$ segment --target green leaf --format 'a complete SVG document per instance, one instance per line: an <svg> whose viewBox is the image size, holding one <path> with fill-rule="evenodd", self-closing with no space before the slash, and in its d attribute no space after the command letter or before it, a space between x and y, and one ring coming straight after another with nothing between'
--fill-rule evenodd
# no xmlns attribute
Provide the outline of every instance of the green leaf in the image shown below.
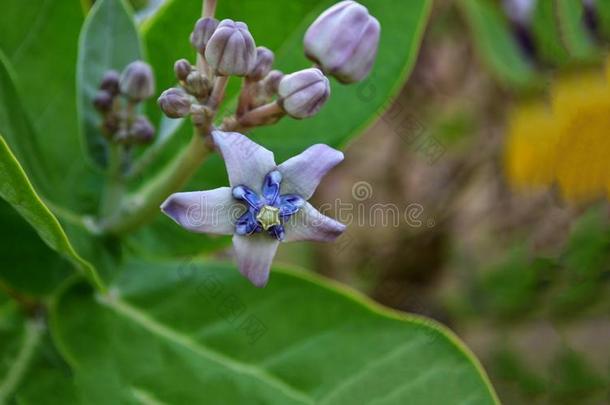
<svg viewBox="0 0 610 405"><path fill-rule="evenodd" d="M72 286L61 295L52 310L53 336L76 373L77 382L87 403L199 403L204 399L210 403L319 403L339 404L372 403L374 399L386 404L441 404L454 403L497 404L494 392L478 362L450 331L432 321L387 310L354 293L302 273L275 269L267 289L254 289L232 265L217 263L158 263L130 262L107 296L93 296L84 284Z"/></svg>
<svg viewBox="0 0 610 405"><path fill-rule="evenodd" d="M363 82L350 86L342 85L333 80L330 99L317 117L305 120L284 119L277 125L258 129L252 132L252 138L274 152L278 163L299 153L314 143L324 143L334 147L343 147L381 115L409 76L417 55L431 3L427 0L395 0L381 1L366 0L361 1L380 22L382 27L381 41L376 63L370 77ZM274 0L239 1L227 0L218 3L217 18L230 18L247 22L257 44L272 49L276 55L276 67L286 72L290 72L312 66L304 55L302 39L308 26L320 13L335 2L328 0L283 2L280 7ZM201 3L169 0L157 14L142 26L143 36L156 76L159 92L176 84L172 67L179 57L194 60L195 52L189 42L189 36L201 11ZM191 190L212 188L227 184L227 178L222 159L215 157L208 160L201 168L198 176L185 188ZM159 162L166 163L188 139L192 130L190 124L182 126L179 141L169 145ZM190 238L179 246L196 253L208 242L201 238ZM156 225L146 232L156 235L158 246L172 243L162 227ZM227 93L227 106L234 107L240 81L232 80ZM157 106L148 109L159 120L161 115ZM163 165L157 165L147 175L153 174ZM396 136L403 136L397 128Z"/></svg>
<svg viewBox="0 0 610 405"><path fill-rule="evenodd" d="M472 37L478 52L485 65L496 79L507 87L515 87L525 89L530 88L537 78L537 74L521 50L512 33L507 20L502 13L499 3L489 0L460 0L459 4L471 29Z"/></svg>
<svg viewBox="0 0 610 405"><path fill-rule="evenodd" d="M555 0L553 3L556 8L556 11L561 34L561 38L566 48L572 57L579 60L589 60L595 56L596 51L584 24L584 10L582 2L570 0Z"/></svg>
<svg viewBox="0 0 610 405"><path fill-rule="evenodd" d="M19 213L36 231L40 237L46 244L65 258L84 274L94 285L103 290L103 285L94 268L76 253L58 220L44 204L33 188L26 175L8 146L3 137L0 136L0 196L15 208ZM37 271L46 271L41 268Z"/></svg>
<svg viewBox="0 0 610 405"><path fill-rule="evenodd" d="M0 275L0 284L5 283L13 289L18 291L37 296L50 294L68 275L72 274L72 266L45 243L27 221L22 217L4 200L0 199L0 221L6 229L11 230L0 237L0 256L4 262L2 271Z"/></svg>
<svg viewBox="0 0 610 405"><path fill-rule="evenodd" d="M123 70L130 62L143 58L139 36L133 21L131 10L124 0L100 0L95 3L83 26L79 40L79 50L77 68L78 113L82 134L87 151L92 160L100 166L104 166L106 162L106 144L100 130L101 118L93 106L92 102L98 90L100 82L105 72L112 69L119 71Z"/></svg>
<svg viewBox="0 0 610 405"><path fill-rule="evenodd" d="M16 127L14 135L1 124L0 129L17 155L38 190L53 201L73 207L90 208L92 200L97 201L96 193L100 190L99 181L86 165L80 144L76 114L76 87L75 83L78 35L84 18L80 2L76 0L3 0L0 16L2 31L0 38L0 47L14 68L11 72L19 91L21 102L17 102L12 91L1 89L0 103L8 103L14 121L18 120L16 112L22 103L31 120L30 128ZM44 184L40 184L21 155L18 143L22 143L21 148L28 150L34 145L44 153L44 160L37 158L39 166L43 166L45 175ZM7 119L0 118L0 123L7 124ZM53 193L49 193L42 186L47 186Z"/></svg>
<svg viewBox="0 0 610 405"><path fill-rule="evenodd" d="M599 20L602 34L606 39L610 39L610 2L606 1L597 1L596 4L597 15L599 16Z"/></svg>
<svg viewBox="0 0 610 405"><path fill-rule="evenodd" d="M0 404L5 404L10 399L22 380L28 369L28 366L34 356L42 335L42 327L38 322L30 320L26 320L18 311L16 307L12 303L0 308L0 347L2 348L0 352Z"/></svg>
<svg viewBox="0 0 610 405"><path fill-rule="evenodd" d="M0 133L5 134L7 141L11 146L20 160L24 164L26 172L33 180L36 186L44 191L48 191L47 183L48 177L44 157L37 142L34 130L19 97L15 85L14 74L9 62L0 50Z"/></svg>
<svg viewBox="0 0 610 405"><path fill-rule="evenodd" d="M553 65L561 65L569 61L570 56L561 39L561 33L559 25L559 21L556 17L556 7L554 1L537 1L533 13L531 27L534 41L536 45L536 51L542 60Z"/></svg>

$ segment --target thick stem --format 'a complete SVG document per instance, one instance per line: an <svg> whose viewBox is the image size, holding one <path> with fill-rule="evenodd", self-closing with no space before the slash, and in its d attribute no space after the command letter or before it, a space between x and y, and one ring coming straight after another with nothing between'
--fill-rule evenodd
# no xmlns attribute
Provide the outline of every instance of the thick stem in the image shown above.
<svg viewBox="0 0 610 405"><path fill-rule="evenodd" d="M217 3L217 0L203 0L202 12L202 16L205 17L214 17Z"/></svg>
<svg viewBox="0 0 610 405"><path fill-rule="evenodd" d="M100 213L103 217L109 215L119 207L125 190L125 186L123 182L121 170L123 157L122 156L122 146L112 142L109 146L109 158L106 181L102 200L100 208Z"/></svg>
<svg viewBox="0 0 610 405"><path fill-rule="evenodd" d="M159 176L152 180L140 190L126 199L120 210L100 225L106 233L121 234L134 230L150 221L158 214L161 203L171 194L181 189L193 175L212 150L206 143L204 137L196 133L187 147L163 171Z"/></svg>
<svg viewBox="0 0 610 405"><path fill-rule="evenodd" d="M4 379L0 384L0 404L7 403L18 387L26 374L31 364L38 347L41 341L44 330L44 326L41 320L37 319L33 320L28 320L25 324L23 342L15 359L12 361Z"/></svg>
<svg viewBox="0 0 610 405"><path fill-rule="evenodd" d="M244 131L253 127L272 124L276 122L285 115L285 113L276 101L274 101L247 112L240 117L227 120L222 124L221 130L226 131Z"/></svg>
<svg viewBox="0 0 610 405"><path fill-rule="evenodd" d="M215 80L211 95L210 96L207 105L211 110L216 111L220 103L223 99L225 94L226 87L229 80L229 76L218 76Z"/></svg>
<svg viewBox="0 0 610 405"><path fill-rule="evenodd" d="M254 88L254 83L248 79L244 78L239 98L238 105L236 112L236 116L240 117L247 112L250 108L252 103Z"/></svg>

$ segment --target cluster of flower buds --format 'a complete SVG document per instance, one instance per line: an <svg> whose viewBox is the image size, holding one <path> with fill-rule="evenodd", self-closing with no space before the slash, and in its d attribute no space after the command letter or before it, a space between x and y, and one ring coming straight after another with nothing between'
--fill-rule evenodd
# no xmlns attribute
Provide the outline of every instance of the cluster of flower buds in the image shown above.
<svg viewBox="0 0 610 405"><path fill-rule="evenodd" d="M103 116L102 127L103 134L112 142L129 145L150 143L153 139L155 130L153 126L145 116L136 114L136 107L154 94L154 81L152 71L149 65L141 61L135 61L128 65L120 75L117 71L111 70L105 73L93 102L95 107Z"/></svg>
<svg viewBox="0 0 610 405"><path fill-rule="evenodd" d="M343 83L352 83L360 81L370 73L377 51L380 33L379 23L365 7L353 1L342 1L324 12L308 29L304 39L306 54L317 66L285 75L278 70L273 70L274 56L272 51L256 44L245 23L227 19L220 21L210 17L201 18L196 23L190 38L191 43L198 53L197 66L183 59L176 62L175 71L180 87L165 90L157 102L166 115L172 118L191 116L195 119L195 112L215 109L224 94L224 87L229 76L243 77L243 85L235 115L224 120L223 128L234 130L272 124L285 115L298 119L308 118L316 114L330 96L330 84L326 74L333 76Z"/></svg>

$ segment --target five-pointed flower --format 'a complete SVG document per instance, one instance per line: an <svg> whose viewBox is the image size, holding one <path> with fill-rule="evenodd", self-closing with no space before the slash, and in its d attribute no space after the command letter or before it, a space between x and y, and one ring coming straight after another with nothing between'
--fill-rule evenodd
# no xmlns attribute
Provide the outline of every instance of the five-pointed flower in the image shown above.
<svg viewBox="0 0 610 405"><path fill-rule="evenodd" d="M207 191L174 193L161 206L162 211L183 227L194 232L229 235L233 234L233 243L240 272L258 287L264 287L268 281L271 262L281 241L333 241L346 229L344 225L322 214L307 202L326 173L343 160L343 154L327 145L317 144L279 165L275 163L273 153L241 134L213 131L212 136L215 144L225 161L231 187L223 187Z"/></svg>

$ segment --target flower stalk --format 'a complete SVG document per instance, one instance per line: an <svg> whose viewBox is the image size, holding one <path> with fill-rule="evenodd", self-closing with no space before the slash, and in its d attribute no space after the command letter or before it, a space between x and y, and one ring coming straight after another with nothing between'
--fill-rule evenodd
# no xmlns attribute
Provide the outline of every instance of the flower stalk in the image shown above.
<svg viewBox="0 0 610 405"><path fill-rule="evenodd" d="M154 179L137 192L128 197L114 214L101 222L100 226L105 233L116 234L122 234L132 231L149 222L158 214L159 207L168 195L184 186L212 151L209 145L205 142L205 138L196 133L182 152Z"/></svg>

